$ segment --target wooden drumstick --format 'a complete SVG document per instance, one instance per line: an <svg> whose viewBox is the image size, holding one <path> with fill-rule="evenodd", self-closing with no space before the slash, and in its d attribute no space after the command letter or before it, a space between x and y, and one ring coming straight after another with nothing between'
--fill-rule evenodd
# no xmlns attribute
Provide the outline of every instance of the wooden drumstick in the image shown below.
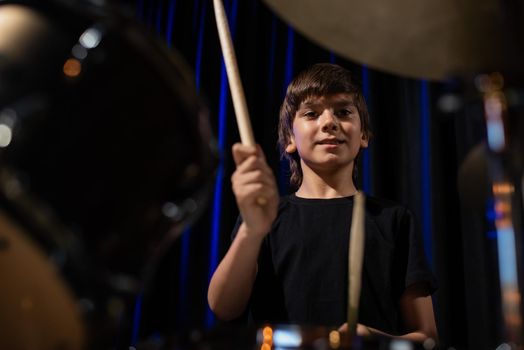
<svg viewBox="0 0 524 350"><path fill-rule="evenodd" d="M213 0L217 27L220 41L228 78L234 108L238 127L242 144L251 146L255 146L255 142L248 111L243 88L240 78L237 62L228 23L224 8L221 0ZM263 197L257 197L257 203L261 205L266 205L267 199Z"/></svg>
<svg viewBox="0 0 524 350"><path fill-rule="evenodd" d="M228 23L224 8L221 0L214 0L214 6L218 32L225 64L237 122L242 143L250 146L254 146L255 142L249 116L243 88L240 78L234 49L231 37Z"/></svg>
<svg viewBox="0 0 524 350"><path fill-rule="evenodd" d="M364 253L365 231L365 196L362 192L357 192L354 197L353 209L349 245L348 270L348 303L347 314L348 330L351 337L356 334L361 287L361 278Z"/></svg>

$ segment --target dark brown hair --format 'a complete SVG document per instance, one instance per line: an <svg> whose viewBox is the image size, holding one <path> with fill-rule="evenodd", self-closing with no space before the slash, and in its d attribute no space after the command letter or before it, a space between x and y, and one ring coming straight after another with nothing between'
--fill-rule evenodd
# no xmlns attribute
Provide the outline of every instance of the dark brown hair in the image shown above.
<svg viewBox="0 0 524 350"><path fill-rule="evenodd" d="M301 185L303 176L300 164L300 158L297 151L291 154L287 153L285 149L290 143L293 130L293 123L296 113L302 102L311 97L330 95L340 93L347 93L352 94L361 119L361 128L365 137L369 140L372 135L370 127L369 113L362 93L360 87L355 81L355 79L348 70L338 65L327 63L322 63L314 65L299 73L289 85L283 102L280 110L278 134L278 142L280 147L281 157L288 160L291 174L290 181L291 185L297 188ZM353 172L353 182L356 184L357 171L356 164L359 157L357 156Z"/></svg>

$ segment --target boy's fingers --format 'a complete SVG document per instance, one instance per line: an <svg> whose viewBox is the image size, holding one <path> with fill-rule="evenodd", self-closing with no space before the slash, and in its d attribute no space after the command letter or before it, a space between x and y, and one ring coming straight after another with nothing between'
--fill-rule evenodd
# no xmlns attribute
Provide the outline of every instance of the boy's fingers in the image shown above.
<svg viewBox="0 0 524 350"><path fill-rule="evenodd" d="M265 192L264 189L265 189L263 185L259 183L254 183L250 184L247 184L243 185L241 189L240 188L237 194L239 196L236 198L240 198L242 202L247 202L251 203L255 202L257 198L263 196L261 195Z"/></svg>
<svg viewBox="0 0 524 350"><path fill-rule="evenodd" d="M343 333L348 332L348 326L347 322L345 323L341 326L339 327L338 331Z"/></svg>
<svg viewBox="0 0 524 350"><path fill-rule="evenodd" d="M256 190L260 189L261 192L259 194L266 198L266 199L274 197L277 192L278 192L274 182L270 177L263 176L259 173L252 172L252 173L245 174L240 176L234 175L232 178L232 184L233 190L236 194L244 196L247 195L251 195L252 191L256 188Z"/></svg>
<svg viewBox="0 0 524 350"><path fill-rule="evenodd" d="M235 162L237 166L243 162L247 158L252 155L255 155L260 158L265 162L266 158L264 153L262 149L258 144L255 146L250 146L244 145L240 143L235 143L232 147L232 151Z"/></svg>
<svg viewBox="0 0 524 350"><path fill-rule="evenodd" d="M265 178L259 179L255 177L251 176L240 178L233 178L232 180L233 190L237 193L241 193L246 194L251 185L257 186L261 186L264 191L260 193L265 197L269 197L276 193L276 189L273 182Z"/></svg>
<svg viewBox="0 0 524 350"><path fill-rule="evenodd" d="M263 190L257 195L263 199L257 199L256 203L260 205L265 205L268 201L276 196L277 191L276 187L275 182L272 177L262 176L259 174L251 173L244 176L232 177L232 182L233 190L237 196L238 195L244 196L249 194L246 192L250 188L252 188L251 185L262 186Z"/></svg>
<svg viewBox="0 0 524 350"><path fill-rule="evenodd" d="M239 143L235 143L232 148L233 157L237 168L232 177L232 182L241 181L239 178L254 170L260 170L265 176L257 180L260 182L271 188L275 183L272 171L266 161L265 155L260 145L253 146L249 146ZM266 193L257 196L255 201L258 205L263 206L267 205L268 200L266 197L268 193ZM248 179L244 178L244 186L249 183L254 179ZM237 182L238 187L242 185Z"/></svg>
<svg viewBox="0 0 524 350"><path fill-rule="evenodd" d="M273 184L272 178L266 175L268 174L261 169L255 169L257 170L243 172L239 171L234 173L231 180L239 184L260 183L270 186Z"/></svg>
<svg viewBox="0 0 524 350"><path fill-rule="evenodd" d="M250 156L252 155L256 155L257 153L257 148L253 146L250 146L244 145L240 143L236 143L232 146L232 150L234 161L237 166L241 164L246 159Z"/></svg>
<svg viewBox="0 0 524 350"><path fill-rule="evenodd" d="M236 170L241 173L245 173L257 170L259 170L265 174L265 176L274 176L271 169L264 159L256 155L251 154L244 158L240 159L244 156L239 156L238 160L241 162L237 164Z"/></svg>
<svg viewBox="0 0 524 350"><path fill-rule="evenodd" d="M249 155L248 157L244 159L241 163L237 165L235 172L236 173L244 175L251 172L258 170L263 171L262 167L260 165L256 156L254 155Z"/></svg>

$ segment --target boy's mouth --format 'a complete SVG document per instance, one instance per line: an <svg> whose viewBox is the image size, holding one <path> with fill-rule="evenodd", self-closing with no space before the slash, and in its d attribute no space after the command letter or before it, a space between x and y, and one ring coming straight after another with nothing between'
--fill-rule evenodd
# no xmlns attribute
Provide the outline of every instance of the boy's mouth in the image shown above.
<svg viewBox="0 0 524 350"><path fill-rule="evenodd" d="M330 138L321 140L320 141L316 143L323 145L321 144L332 145L338 145L344 143L344 140L340 140L335 138Z"/></svg>

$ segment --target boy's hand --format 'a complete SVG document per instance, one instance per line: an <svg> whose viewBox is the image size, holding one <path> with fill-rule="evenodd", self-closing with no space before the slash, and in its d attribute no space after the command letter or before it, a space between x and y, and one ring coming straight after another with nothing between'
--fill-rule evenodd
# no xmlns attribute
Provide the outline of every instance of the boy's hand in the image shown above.
<svg viewBox="0 0 524 350"><path fill-rule="evenodd" d="M250 234L261 236L265 236L270 230L271 226L277 215L278 203L278 193L275 179L272 171L266 162L264 154L260 147L248 146L237 143L232 148L234 160L237 167L231 178L233 191L235 195L237 204L243 219L243 223ZM265 202L262 206L260 203L262 197Z"/></svg>
<svg viewBox="0 0 524 350"><path fill-rule="evenodd" d="M370 328L362 324L358 323L357 326L356 332L357 336L363 337L364 338L368 338L372 336L372 333ZM346 333L348 332L348 325L346 321L338 330L339 332Z"/></svg>

